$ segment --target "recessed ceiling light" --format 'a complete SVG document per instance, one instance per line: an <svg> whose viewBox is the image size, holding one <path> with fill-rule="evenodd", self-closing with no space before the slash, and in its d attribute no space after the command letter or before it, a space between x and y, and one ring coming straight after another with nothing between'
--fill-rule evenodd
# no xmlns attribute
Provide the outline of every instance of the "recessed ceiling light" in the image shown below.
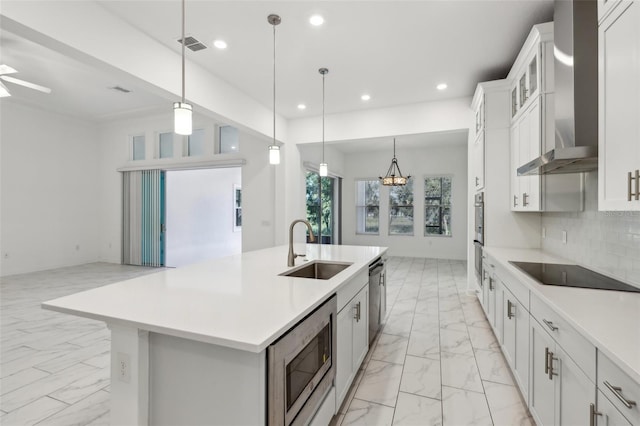
<svg viewBox="0 0 640 426"><path fill-rule="evenodd" d="M443 90L444 90L449 86L445 83L441 83L437 85L437 89L442 91Z"/></svg>
<svg viewBox="0 0 640 426"><path fill-rule="evenodd" d="M319 26L323 24L324 22L324 18L320 15L314 15L310 17L309 22L314 26Z"/></svg>
<svg viewBox="0 0 640 426"><path fill-rule="evenodd" d="M361 98L363 101L367 101L370 100L371 96L368 94L363 94L361 97Z"/></svg>
<svg viewBox="0 0 640 426"><path fill-rule="evenodd" d="M303 110L306 109L306 105L304 104L298 104L297 107L299 110Z"/></svg>
<svg viewBox="0 0 640 426"><path fill-rule="evenodd" d="M227 43L223 40L215 40L213 43L214 46L219 49L226 49L227 47Z"/></svg>

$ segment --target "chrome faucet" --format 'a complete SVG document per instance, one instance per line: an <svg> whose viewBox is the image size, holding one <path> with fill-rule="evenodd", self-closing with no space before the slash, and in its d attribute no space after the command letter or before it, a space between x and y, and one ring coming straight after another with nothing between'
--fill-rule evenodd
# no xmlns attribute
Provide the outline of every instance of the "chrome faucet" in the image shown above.
<svg viewBox="0 0 640 426"><path fill-rule="evenodd" d="M315 242L315 237L313 233L311 224L306 220L301 219L297 219L292 222L290 226L289 233L289 246L287 266L291 267L295 265L295 257L302 257L307 256L302 254L295 254L293 250L293 230L295 225L300 222L306 224L309 231L310 237L310 242Z"/></svg>

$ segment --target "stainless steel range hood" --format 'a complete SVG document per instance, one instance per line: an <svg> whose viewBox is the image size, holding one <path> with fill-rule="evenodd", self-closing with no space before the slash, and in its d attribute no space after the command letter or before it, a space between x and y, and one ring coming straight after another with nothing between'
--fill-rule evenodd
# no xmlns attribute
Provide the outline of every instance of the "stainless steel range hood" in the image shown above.
<svg viewBox="0 0 640 426"><path fill-rule="evenodd" d="M554 4L554 68L555 90L555 148L518 168L518 175L558 174L577 173L596 170L598 162L598 100L597 51L598 45L597 22L597 2L593 0L556 0Z"/></svg>

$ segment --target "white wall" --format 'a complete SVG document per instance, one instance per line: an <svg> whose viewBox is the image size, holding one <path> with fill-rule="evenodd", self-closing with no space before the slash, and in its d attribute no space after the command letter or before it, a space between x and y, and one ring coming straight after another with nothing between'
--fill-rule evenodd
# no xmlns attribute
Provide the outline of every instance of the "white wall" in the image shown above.
<svg viewBox="0 0 640 426"><path fill-rule="evenodd" d="M241 168L229 168L170 171L166 173L166 222L167 226L166 255L166 265L177 267L208 259L241 253L242 235L241 230L234 231L234 185L241 186Z"/></svg>
<svg viewBox="0 0 640 426"><path fill-rule="evenodd" d="M470 97L449 100L426 102L385 108L371 109L335 114L328 114L325 118L325 141L353 140L389 136L439 132L464 129L468 128L469 107ZM314 143L321 141L321 126L318 126L319 117L307 117L288 121L287 141L299 144Z"/></svg>
<svg viewBox="0 0 640 426"><path fill-rule="evenodd" d="M450 146L434 146L426 148L397 148L397 156L402 172L415 178L414 185L414 236L388 236L389 188L381 186L380 199L380 234L376 236L366 235L356 235L355 212L355 179L375 179L386 172L391 161L390 151L380 151L349 154L345 156L345 178L343 184L343 244L389 246L389 254L393 256L404 256L461 259L467 259L467 144L457 144ZM424 219L424 177L433 175L449 175L453 178L452 215L452 237L425 237L423 229Z"/></svg>
<svg viewBox="0 0 640 426"><path fill-rule="evenodd" d="M275 188L276 180L276 168L281 166L274 166L269 164L268 151L269 140L265 138L259 138L247 133L241 132L239 136L240 142L240 156L246 160L246 164L242 167L243 203L243 219L242 248L243 252L274 246L275 242L276 219L275 210L276 192Z"/></svg>
<svg viewBox="0 0 640 426"><path fill-rule="evenodd" d="M20 104L13 100L0 100L1 181L1 217L0 221L1 261L1 276L79 264L98 260L98 231L101 226L99 203L98 153L97 132L94 124Z"/></svg>

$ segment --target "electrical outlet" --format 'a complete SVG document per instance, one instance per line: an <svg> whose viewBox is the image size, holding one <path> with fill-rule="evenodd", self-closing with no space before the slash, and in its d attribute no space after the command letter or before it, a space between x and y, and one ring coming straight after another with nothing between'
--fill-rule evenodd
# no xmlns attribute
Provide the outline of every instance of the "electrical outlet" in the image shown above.
<svg viewBox="0 0 640 426"><path fill-rule="evenodd" d="M567 244L567 231L564 231L563 229L562 234L562 242L563 244Z"/></svg>
<svg viewBox="0 0 640 426"><path fill-rule="evenodd" d="M545 239L546 237L546 227L542 227L542 238Z"/></svg>
<svg viewBox="0 0 640 426"><path fill-rule="evenodd" d="M125 383L129 383L131 378L130 365L130 356L131 355L119 352L117 354L117 359L118 377L119 381L121 381Z"/></svg>

